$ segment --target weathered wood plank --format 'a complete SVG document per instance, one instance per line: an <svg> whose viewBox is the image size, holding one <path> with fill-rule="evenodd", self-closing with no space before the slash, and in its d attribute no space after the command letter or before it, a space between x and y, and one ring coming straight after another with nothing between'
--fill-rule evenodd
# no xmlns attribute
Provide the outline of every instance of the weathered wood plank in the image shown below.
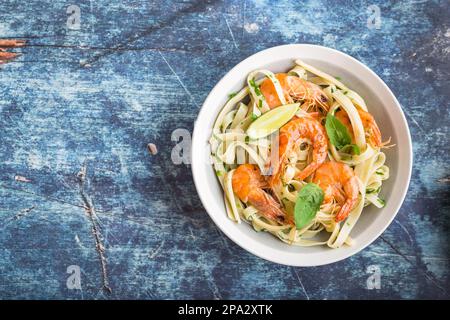
<svg viewBox="0 0 450 320"><path fill-rule="evenodd" d="M0 38L24 38L28 46L15 51L24 53L18 59L0 68L0 244L0 298L145 298L293 298L304 299L363 298L449 298L449 183L437 180L450 176L449 113L449 3L444 1L391 3L383 1L337 3L330 1L133 1L127 2L95 1L76 1L81 11L80 30L70 30L67 26L67 2L57 1L20 3L16 0L7 0L0 3ZM362 252L342 262L317 268L291 268L270 263L253 256L236 246L217 229L204 211L195 191L189 166L172 164L170 157L174 144L170 136L176 128L192 129L200 105L216 82L239 61L261 49L285 43L314 43L336 48L356 57L378 73L392 89L403 106L409 122L414 145L414 170L408 196L397 218L380 239ZM113 293L102 291L102 274L85 200L80 191L79 172L85 162L87 167L84 189L94 207L107 263L108 279ZM82 290L69 290L66 285L69 265L78 265L81 269ZM368 266L378 266L381 272L381 290L367 290ZM377 4L381 11L381 29L367 28L368 7ZM146 145L151 142L156 144L159 154L150 156ZM31 181L25 182L15 179L17 174Z"/></svg>

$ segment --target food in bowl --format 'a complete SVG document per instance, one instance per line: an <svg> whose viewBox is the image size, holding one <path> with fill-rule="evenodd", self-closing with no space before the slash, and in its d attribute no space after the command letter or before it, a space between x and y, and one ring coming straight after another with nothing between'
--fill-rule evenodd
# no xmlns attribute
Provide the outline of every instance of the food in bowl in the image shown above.
<svg viewBox="0 0 450 320"><path fill-rule="evenodd" d="M325 245L331 248L338 248L345 244L352 245L351 231L356 224L365 207L371 205L381 208L385 205L379 194L384 180L389 179L389 169L385 164L386 155L381 150L388 147L389 141L383 142L380 130L362 97L342 83L338 77L334 77L300 60L296 60L293 68L285 73L275 73L264 69L251 72L247 78L247 85L237 93L232 93L216 119L210 140L212 164L223 189L226 211L229 218L238 223L244 221L252 225L255 230L269 232L285 243L300 246L316 246ZM259 74L264 75L257 80Z"/></svg>

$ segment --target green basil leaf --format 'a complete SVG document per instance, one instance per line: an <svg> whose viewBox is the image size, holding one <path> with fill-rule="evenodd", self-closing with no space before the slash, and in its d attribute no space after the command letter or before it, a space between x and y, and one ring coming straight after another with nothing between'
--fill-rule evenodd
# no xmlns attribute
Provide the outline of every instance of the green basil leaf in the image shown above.
<svg viewBox="0 0 450 320"><path fill-rule="evenodd" d="M294 212L294 216L295 224L297 229L301 229L308 225L316 215L317 211L319 210L324 198L324 193L322 189L317 185L313 183L308 183L299 191L296 202Z"/></svg>
<svg viewBox="0 0 450 320"><path fill-rule="evenodd" d="M326 118L325 128L330 141L338 150L341 149L347 145L351 144L351 137L347 129L343 123L334 116L329 113Z"/></svg>
<svg viewBox="0 0 450 320"><path fill-rule="evenodd" d="M361 152L359 147L355 144L349 144L347 145L346 145L340 149L341 152L351 154L360 155Z"/></svg>
<svg viewBox="0 0 450 320"><path fill-rule="evenodd" d="M351 145L353 150L353 154L358 155L360 155L361 154L361 150L360 150L359 146L355 145L357 144L353 144Z"/></svg>

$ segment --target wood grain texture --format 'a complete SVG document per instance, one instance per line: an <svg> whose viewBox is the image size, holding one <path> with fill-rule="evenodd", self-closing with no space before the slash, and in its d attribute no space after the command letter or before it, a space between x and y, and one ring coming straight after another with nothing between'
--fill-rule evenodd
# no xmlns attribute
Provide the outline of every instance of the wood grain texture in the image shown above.
<svg viewBox="0 0 450 320"><path fill-rule="evenodd" d="M449 266L450 186L447 179L450 175L449 112L450 10L448 1L244 1L79 1L34 1L2 0L0 4L0 38L27 39L27 46L16 50L24 55L0 68L0 298L91 299L263 298L324 299L449 298L450 276ZM231 68L246 57L265 48L286 43L311 43L325 45L350 54L369 66L391 87L404 108L411 130L414 147L413 176L406 200L395 220L380 238L360 253L342 262L315 268L294 268L273 264L247 253L224 236L206 214L195 191L189 166L172 164L170 156L174 144L170 135L177 127L191 130L201 104L216 82ZM86 210L86 196L95 208L95 220L101 234L111 294L103 289L102 272L92 228L92 222ZM69 265L80 265L82 290L69 290L66 285ZM67 28L67 7L71 4L79 6L81 13L80 31ZM368 290L366 284L370 264L379 266L381 273L381 290ZM381 10L381 29L367 28L368 5L377 4ZM78 174L85 164L86 169L81 193ZM155 143L159 153L151 155L147 149L147 143Z"/></svg>

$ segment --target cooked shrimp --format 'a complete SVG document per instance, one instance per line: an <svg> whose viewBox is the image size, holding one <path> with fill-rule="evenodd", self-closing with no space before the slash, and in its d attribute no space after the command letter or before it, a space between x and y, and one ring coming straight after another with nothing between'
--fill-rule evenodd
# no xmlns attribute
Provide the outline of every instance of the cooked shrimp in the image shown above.
<svg viewBox="0 0 450 320"><path fill-rule="evenodd" d="M326 162L319 167L315 173L313 182L319 185L325 193L324 199L324 203L331 203L334 199L341 207L335 218L337 222L344 220L357 203L359 189L359 185L356 177L352 169L346 164L338 162Z"/></svg>
<svg viewBox="0 0 450 320"><path fill-rule="evenodd" d="M368 141L373 147L378 148L383 145L380 130L373 116L369 113L363 110L358 109L358 113L361 119ZM346 126L350 133L352 137L352 143L354 143L354 136L353 129L348 116L344 111L340 110L335 113L336 117Z"/></svg>
<svg viewBox="0 0 450 320"><path fill-rule="evenodd" d="M273 173L270 182L271 186L275 191L281 184L281 178L284 173L290 157L294 156L297 150L304 141L304 139L308 140L312 145L312 161L302 170L295 175L295 178L299 180L303 180L312 174L326 159L328 145L324 127L322 125L318 120L308 117L302 117L290 121L280 129L279 138L279 146L278 161L272 161L273 167Z"/></svg>
<svg viewBox="0 0 450 320"><path fill-rule="evenodd" d="M280 204L269 194L262 189L269 187L265 179L256 165L248 164L243 164L236 169L232 177L232 184L233 190L240 200L253 206L265 217L271 219L283 222L285 219L285 214L281 208Z"/></svg>
<svg viewBox="0 0 450 320"><path fill-rule="evenodd" d="M291 103L294 101L304 100L308 109L312 106L320 107L325 110L328 111L327 97L319 86L295 76L292 76L285 73L279 73L275 75L279 81L287 101ZM281 102L276 91L274 84L268 77L261 84L260 89L268 105L271 109L280 106Z"/></svg>

